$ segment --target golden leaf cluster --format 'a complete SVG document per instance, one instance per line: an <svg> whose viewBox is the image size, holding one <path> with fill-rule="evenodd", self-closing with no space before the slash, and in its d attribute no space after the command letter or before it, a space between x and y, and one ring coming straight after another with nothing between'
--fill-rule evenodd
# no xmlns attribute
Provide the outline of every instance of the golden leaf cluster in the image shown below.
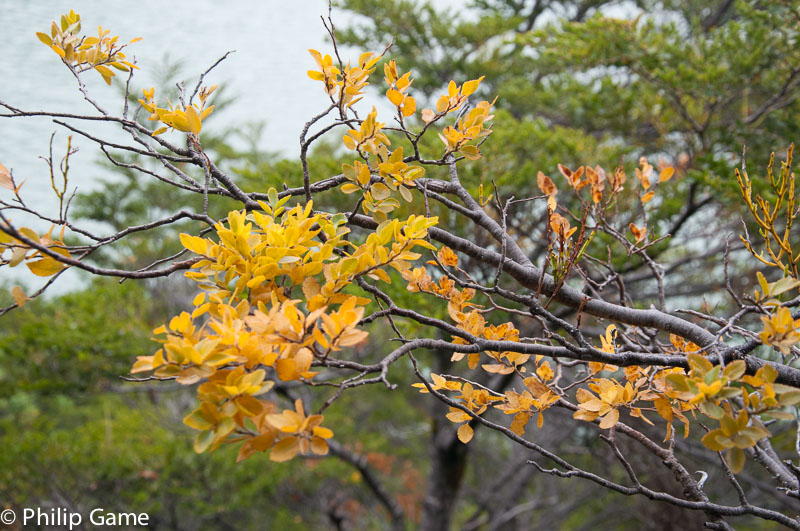
<svg viewBox="0 0 800 531"><path fill-rule="evenodd" d="M154 94L154 88L143 89L144 99L137 100L147 112L151 113L147 120L162 122L163 126L156 129L151 135L155 136L172 129L198 136L202 128L202 121L210 115L214 109L213 105L206 107L207 98L216 90L217 85L210 87L203 87L199 93L200 104L192 103L179 108L173 106L171 102L167 99L167 108L162 108L157 105Z"/></svg>
<svg viewBox="0 0 800 531"><path fill-rule="evenodd" d="M363 90L368 84L368 77L375 70L375 66L382 56L367 52L360 55L355 67L349 63L342 69L335 66L330 55L322 56L319 51L311 49L309 51L320 69L320 71L308 70L308 76L312 79L323 82L325 86L325 92L343 108L348 108L362 99Z"/></svg>
<svg viewBox="0 0 800 531"><path fill-rule="evenodd" d="M771 316L762 316L761 319L765 329L758 336L764 344L770 345L780 350L783 354L788 355L792 346L800 342L800 318L794 320L788 307L780 307Z"/></svg>
<svg viewBox="0 0 800 531"><path fill-rule="evenodd" d="M11 235L0 226L0 266L16 267L23 262L33 274L43 277L49 277L61 271L66 267L64 263L38 249ZM23 227L16 230L23 237L41 246L46 247L52 252L67 258L72 257L63 240L65 227L63 224L59 236L54 239L52 233L55 228L54 224L47 232L41 236L31 228ZM17 293L15 297L18 303L25 300Z"/></svg>
<svg viewBox="0 0 800 531"><path fill-rule="evenodd" d="M466 103L468 97L476 91L484 77L482 76L478 79L468 81L459 87L452 79L449 83L447 93L440 96L437 101L435 113L432 109L426 109L422 111L421 115L424 122L429 123L449 113L459 109Z"/></svg>
<svg viewBox="0 0 800 531"><path fill-rule="evenodd" d="M359 345L369 333L359 328L368 299L344 292L359 276L390 282L386 267L405 272L419 256L414 247L433 248L425 239L436 218L412 216L405 220L385 221L359 245L345 238L350 230L343 226L344 216L313 212L313 203L286 208L289 195L281 199L273 188L268 192L269 202L260 202L261 211L230 211L225 223L215 225L215 239L181 234L183 247L202 257L185 276L197 282L202 291L193 301L194 311L182 313L154 331L163 347L151 356L139 356L131 372L152 372L156 378L173 378L184 385L202 382L198 389L199 407L187 417L186 423L200 431L194 444L198 452L216 448L220 443L246 440L239 454L243 459L255 452L270 450L271 460L285 461L300 453L326 453L331 431L321 427L322 415L305 416L300 402L293 411L274 414L274 403L256 398L270 390L276 381L310 381L316 375L312 365L338 351Z"/></svg>
<svg viewBox="0 0 800 531"><path fill-rule="evenodd" d="M363 199L360 206L366 214L370 215L377 221L383 221L387 219L387 215L399 207L401 203L391 195L397 191L406 202L411 202L413 198L410 189L416 186L414 181L425 174L425 170L420 166L410 165L403 161L403 148L399 147L390 153L385 145L380 145L377 152L378 175L373 179L373 172L368 163L354 161L353 165L343 163L342 170L343 174L347 181L340 189L345 193L361 192Z"/></svg>
<svg viewBox="0 0 800 531"><path fill-rule="evenodd" d="M574 413L574 418L587 421L598 421L600 429L612 428L620 421L620 410L625 409L632 416L653 424L643 413L654 410L667 424L666 441L672 436L672 422L677 419L684 424L684 437L689 435L689 421L684 412L696 410L719 423L719 428L709 431L703 438L703 443L714 451L728 451L727 458L734 472L740 471L744 461L742 450L754 446L760 439L771 435L758 416L765 414L777 418L794 418L793 414L782 409L800 403L800 390L789 386L774 383L778 372L767 363L753 375L745 374L747 364L742 360L736 360L724 366L712 363L701 354L698 346L672 334L671 342L675 352L686 354L689 371L682 368L656 369L649 367L629 366L624 369L625 382L621 382L614 378L592 378L588 385L589 389L579 388L577 392L578 409ZM611 334L615 329L610 324L605 337L601 337L604 352L614 352ZM593 375L601 370L614 371L618 369L610 365L602 366L598 365L591 369Z"/></svg>
<svg viewBox="0 0 800 531"><path fill-rule="evenodd" d="M78 73L92 69L99 73L106 83L110 85L115 74L109 67L123 72L127 72L138 67L127 60L122 50L127 45L119 45L119 36L110 36L110 31L99 26L97 37L79 35L81 28L81 17L72 10L61 16L60 23L53 21L51 25L50 34L39 32L35 33L40 41L52 49L64 62ZM139 41L136 37L127 44Z"/></svg>
<svg viewBox="0 0 800 531"><path fill-rule="evenodd" d="M398 115L403 118L412 116L416 110L416 100L406 93L414 80L410 78L411 71L407 72L399 77L395 61L392 60L384 65L385 80L389 88L386 93L387 97L394 106L397 107Z"/></svg>
<svg viewBox="0 0 800 531"><path fill-rule="evenodd" d="M477 145L470 144L470 142L477 141L479 142L491 133L491 128L486 126L489 121L495 117L490 112L495 102L481 101L472 109L468 111L466 117L459 118L455 126L448 126L438 135L446 147L446 153L461 153L466 159L475 160L480 158L481 154Z"/></svg>

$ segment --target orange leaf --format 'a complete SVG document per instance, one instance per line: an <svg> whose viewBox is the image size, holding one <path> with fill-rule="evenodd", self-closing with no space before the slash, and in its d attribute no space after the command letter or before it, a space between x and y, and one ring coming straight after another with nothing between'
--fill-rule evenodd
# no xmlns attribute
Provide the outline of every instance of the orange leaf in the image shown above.
<svg viewBox="0 0 800 531"><path fill-rule="evenodd" d="M279 379L283 381L295 380L298 379L298 374L296 364L293 359L278 359L275 366Z"/></svg>
<svg viewBox="0 0 800 531"><path fill-rule="evenodd" d="M647 234L647 230L646 226L639 228L634 224L630 223L629 227L636 240L637 245L645 239Z"/></svg>
<svg viewBox="0 0 800 531"><path fill-rule="evenodd" d="M554 195L558 193L558 191L552 180L548 176L544 175L540 170L537 175L537 185L541 192L546 195Z"/></svg>
<svg viewBox="0 0 800 531"><path fill-rule="evenodd" d="M458 265L458 258L456 254L450 248L445 246L440 249L437 254L439 260L442 264L446 266L450 266L454 267Z"/></svg>
<svg viewBox="0 0 800 531"><path fill-rule="evenodd" d="M559 163L558 168L559 170L566 179L571 182L571 180L573 173L570 169L563 165Z"/></svg>
<svg viewBox="0 0 800 531"><path fill-rule="evenodd" d="M237 462L243 461L252 455L257 452L262 452L268 450L272 447L275 438L275 434L272 432L267 432L249 439L243 444L237 457Z"/></svg>

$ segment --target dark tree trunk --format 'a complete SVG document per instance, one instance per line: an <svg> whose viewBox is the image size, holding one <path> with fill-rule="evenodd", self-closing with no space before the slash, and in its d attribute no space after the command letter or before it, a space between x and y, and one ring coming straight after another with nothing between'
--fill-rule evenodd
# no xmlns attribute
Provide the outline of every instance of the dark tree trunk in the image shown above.
<svg viewBox="0 0 800 531"><path fill-rule="evenodd" d="M457 427L445 419L448 410L447 406L436 400L431 400L433 418L431 458L419 530L424 531L446 531L450 528L453 510L457 501L458 493L466 469L469 446L460 442L457 437ZM434 372L441 373L450 365L448 352L435 352Z"/></svg>

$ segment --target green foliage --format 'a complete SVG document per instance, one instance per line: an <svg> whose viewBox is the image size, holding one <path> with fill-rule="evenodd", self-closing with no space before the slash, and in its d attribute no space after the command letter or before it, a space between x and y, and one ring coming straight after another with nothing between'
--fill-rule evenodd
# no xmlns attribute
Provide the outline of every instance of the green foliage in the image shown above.
<svg viewBox="0 0 800 531"><path fill-rule="evenodd" d="M113 281L97 281L84 291L68 294L54 300L35 300L4 317L0 323L0 400L8 400L18 393L50 394L55 393L78 394L103 389L118 382L119 375L128 374L131 354L150 350L150 320L157 318L160 314L148 299L142 286L130 282L119 285Z"/></svg>
<svg viewBox="0 0 800 531"><path fill-rule="evenodd" d="M223 450L211 458L195 455L185 429L175 432L176 420L170 402L181 398L180 393L167 393L160 404L124 396L103 395L74 402L67 399L45 399L40 402L46 412L28 420L10 417L0 421L0 444L5 449L0 456L0 494L6 502L22 507L40 504L53 498L74 507L102 507L114 511L148 513L153 527L176 529L222 528L261 529L265 526L302 530L302 522L288 504L281 506L280 499L285 495L308 497L309 482L325 472L319 470L298 474L285 468L272 470L270 474L253 473L252 469L235 466L235 450ZM271 502L276 505L275 510L263 511L264 504ZM161 418L163 423L154 423L153 418ZM162 424L172 416L172 423Z"/></svg>
<svg viewBox="0 0 800 531"><path fill-rule="evenodd" d="M766 162L765 154L797 136L796 65L800 59L796 45L798 2L637 2L640 8L614 6L616 2L567 0L547 3L486 0L471 2L471 9L437 11L431 4L396 0L342 0L339 5L368 19L340 35L340 41L370 48L395 36L393 54L399 65L415 68L415 88L431 96L450 80L487 75L481 90L498 95L498 106L508 109L514 116L545 121L552 128L568 126L612 146L626 146L628 158L659 153L684 165L708 175L730 176L745 142L758 163ZM586 162L584 153L576 146L570 158ZM546 172L553 167L542 164L538 169Z"/></svg>
<svg viewBox="0 0 800 531"><path fill-rule="evenodd" d="M194 453L189 429L181 424L191 397L175 386L149 389L145 383L127 384L118 379L129 372L131 356L152 351L150 332L155 322L165 319L165 308L139 284L131 282L97 281L87 289L47 300L38 298L0 320L0 448L0 498L13 507L38 506L56 500L64 506L105 508L112 511L148 513L153 526L174 529L224 528L233 529L305 529L327 525L325 496L334 504L347 504L354 512L344 514L365 527L381 526L381 513L359 508L374 504L354 469L339 460L310 461L295 468L271 466L266 455L254 455L248 465L236 464L237 448L224 447L209 456ZM392 371L392 380L403 383L407 392L389 395L385 409L376 409L360 395L345 395L346 408L330 412L344 440L364 440L360 450L374 462L399 472L395 489L404 488L402 471L410 465L418 468L424 449L404 442L407 430L416 430L420 422L413 404L420 399L407 385L411 381L407 372Z"/></svg>

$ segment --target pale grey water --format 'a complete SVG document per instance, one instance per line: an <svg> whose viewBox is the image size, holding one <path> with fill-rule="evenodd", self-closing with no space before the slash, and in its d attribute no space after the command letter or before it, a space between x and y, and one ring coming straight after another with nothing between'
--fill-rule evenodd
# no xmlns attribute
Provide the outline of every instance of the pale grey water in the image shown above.
<svg viewBox="0 0 800 531"><path fill-rule="evenodd" d="M315 65L306 49L330 50L319 15L327 15L327 0L279 1L232 0L224 3L214 0L173 1L141 0L135 2L76 0L67 2L0 0L0 22L4 32L0 61L0 99L23 110L49 110L90 114L95 112L77 91L75 80L51 50L36 39L35 31L48 32L50 22L71 8L82 16L84 33L93 34L99 24L126 41L138 36L143 39L129 48L139 67L131 86L137 93L153 84L151 73L161 65L166 54L185 63L182 71L189 75L199 74L229 50L237 50L207 77L208 84L219 83L227 87L227 96L237 98L230 108L214 119L219 127L253 119L267 124L259 147L292 156L299 153L298 136L304 122L327 104L320 84L307 78L306 71ZM51 191L46 166L38 157L47 153L49 134L57 130L56 155L62 150L68 133L46 118L29 119L0 119L0 163L13 170L18 182L27 179L22 191L28 202L54 209L57 203ZM81 150L72 160L71 183L83 191L90 190L99 178L109 174L96 164L101 154L90 140L74 138ZM106 84L92 71L85 78L94 97L110 111L120 111L122 103L119 92ZM34 287L42 283L23 267L0 271L0 278ZM79 279L72 275L57 282L57 292L71 289ZM16 216L14 220L44 231L48 226ZM334 12L334 20L341 26L348 20L344 14ZM9 198L9 191L0 188L0 193Z"/></svg>

